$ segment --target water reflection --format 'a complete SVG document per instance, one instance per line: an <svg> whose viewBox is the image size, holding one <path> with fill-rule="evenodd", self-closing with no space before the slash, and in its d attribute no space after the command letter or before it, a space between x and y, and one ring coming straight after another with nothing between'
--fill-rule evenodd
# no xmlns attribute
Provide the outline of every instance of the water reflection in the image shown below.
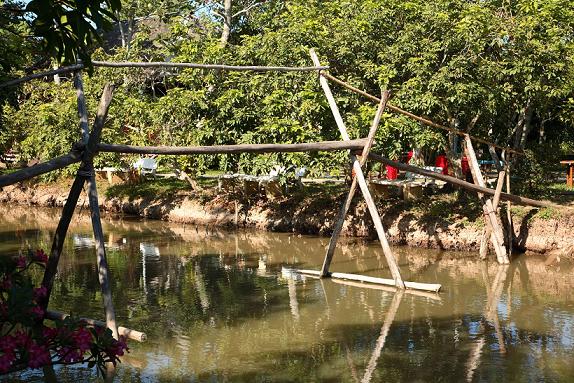
<svg viewBox="0 0 574 383"><path fill-rule="evenodd" d="M563 260L548 265L540 258L519 259L507 267L476 261L474 255L396 248L404 279L441 283L445 291L439 295L421 292L396 292L393 288L342 281L313 279L292 272L294 268L319 268L329 239L256 232L231 233L191 226L121 219L105 221L104 226L118 323L148 333L149 341L144 344L131 343L132 351L118 370L117 381L339 381L360 382L395 381L465 381L535 380L566 381L574 379L571 361L574 356L573 323L573 265ZM62 260L51 302L51 308L99 318L103 317L88 217L76 217ZM1 211L2 254L12 254L25 246L48 248L57 222L52 210ZM362 243L344 243L335 256L332 270L386 277L390 275L378 246ZM93 371L82 368L58 368L57 375L63 381L84 381L95 378ZM41 373L32 371L13 377L15 381L38 381Z"/></svg>

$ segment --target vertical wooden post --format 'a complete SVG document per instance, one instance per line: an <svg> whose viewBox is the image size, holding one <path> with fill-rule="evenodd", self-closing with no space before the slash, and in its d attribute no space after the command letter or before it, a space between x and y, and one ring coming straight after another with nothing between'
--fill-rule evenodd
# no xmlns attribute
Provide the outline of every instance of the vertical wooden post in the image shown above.
<svg viewBox="0 0 574 383"><path fill-rule="evenodd" d="M486 227L490 225L493 235L490 237L496 252L498 262L502 264L510 263L504 246L503 235L502 231L498 223L492 201L484 196L482 193L478 193L480 199L482 203L485 216ZM467 133L465 136L465 148L466 154L469 160L469 164L475 184L485 188L485 185L471 141L470 137Z"/></svg>
<svg viewBox="0 0 574 383"><path fill-rule="evenodd" d="M366 202L376 230L386 259L396 286L400 288L405 288L396 260L388 243L384 229L378 212L365 180L360 163L352 153L350 157L353 164L353 168L355 176ZM323 76L320 76L320 83L323 89L340 132L344 141L350 139L336 103L327 81ZM320 66L319 59L312 48L310 54L315 66ZM369 144L364 149L367 155L370 148Z"/></svg>
<svg viewBox="0 0 574 383"><path fill-rule="evenodd" d="M76 88L77 100L78 112L80 120L80 131L81 129L82 142L87 145L89 138L88 116L84 93L83 86L81 71L78 71L75 75L74 82L75 90Z"/></svg>
<svg viewBox="0 0 574 383"><path fill-rule="evenodd" d="M508 229L507 232L508 253L511 256L513 252L514 232L513 220L512 216L511 207L511 202L507 201L506 209ZM511 194L510 179L510 158L506 158L505 152L502 153L506 166L506 193Z"/></svg>

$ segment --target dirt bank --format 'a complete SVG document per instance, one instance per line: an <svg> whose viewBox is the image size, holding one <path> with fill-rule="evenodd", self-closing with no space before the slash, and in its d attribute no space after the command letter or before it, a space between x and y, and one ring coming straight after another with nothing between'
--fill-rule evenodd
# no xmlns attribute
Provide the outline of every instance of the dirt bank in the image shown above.
<svg viewBox="0 0 574 383"><path fill-rule="evenodd" d="M310 234L329 235L344 193L342 190L314 191L281 199L269 200L263 196L247 199L234 194L220 195L213 190L196 193L188 191L160 190L138 186L138 193L128 189L116 190L101 190L100 204L103 210L110 213L125 214L168 221L223 227L234 227L236 223L242 227L250 227L270 231ZM472 195L462 203L451 195L425 197L425 201L405 202L395 199L380 201L377 204L392 243L418 247L476 251L479 247L483 226L480 208ZM520 250L541 253L550 252L555 256L574 258L574 215L569 213L513 207L515 239L515 247ZM62 182L55 184L7 186L0 194L0 203L60 207L65 203L70 182ZM344 226L342 236L353 237L374 238L374 228L365 205L359 200L353 205ZM78 205L87 207L86 195L81 195Z"/></svg>

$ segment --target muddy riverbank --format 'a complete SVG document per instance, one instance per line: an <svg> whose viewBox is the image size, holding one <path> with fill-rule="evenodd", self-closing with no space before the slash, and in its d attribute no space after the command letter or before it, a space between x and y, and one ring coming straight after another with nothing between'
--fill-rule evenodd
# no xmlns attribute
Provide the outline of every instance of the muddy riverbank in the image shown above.
<svg viewBox="0 0 574 383"><path fill-rule="evenodd" d="M138 193L119 193L102 188L100 202L102 209L110 214L123 214L180 223L232 228L236 226L278 232L293 232L328 236L334 223L344 193L330 191L326 193L308 193L304 196L274 199L268 199L264 197L247 199L233 194L218 195L214 190L201 192L142 190ZM466 202L455 201L453 195L430 196L423 201L407 202L396 200L381 200L377 203L391 242L398 245L449 250L478 251L483 225L480 210L471 195ZM547 253L560 257L574 258L574 217L572 213L516 207L512 209L514 219L515 247L520 251ZM55 184L29 185L17 185L4 188L0 193L0 203L52 207L61 207L65 203L69 187L69 181ZM373 239L375 234L371 219L364 203L357 199L357 203L353 205L343 228L342 236ZM80 198L78 205L87 208L87 199L84 193Z"/></svg>

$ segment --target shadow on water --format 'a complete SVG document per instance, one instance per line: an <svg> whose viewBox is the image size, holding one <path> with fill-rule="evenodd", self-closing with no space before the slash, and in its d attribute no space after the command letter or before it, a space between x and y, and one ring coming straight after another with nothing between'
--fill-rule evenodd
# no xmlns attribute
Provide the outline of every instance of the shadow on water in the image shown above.
<svg viewBox="0 0 574 383"><path fill-rule="evenodd" d="M143 344L130 343L131 351L118 370L116 381L281 382L476 381L568 381L574 379L574 371L570 363L574 355L573 264L561 262L559 267L547 267L541 259L519 257L508 267L478 261L465 255L426 250L396 249L403 272L414 280L442 283L445 291L438 295L395 292L391 289L368 288L347 282L306 278L292 272L295 267L317 268L322 262L326 239L251 232L225 233L197 227L145 222L140 228L134 221L108 224L106 241L118 323L147 332L149 341ZM93 249L85 227L75 227L68 239L50 305L54 309L101 319L102 311ZM333 263L333 269L379 276L388 272L377 244L341 244ZM58 378L64 382L96 380L94 371L80 367L59 367ZM7 238L9 246L21 246L23 239L35 247L39 238L49 238L49 232L22 229L26 238ZM29 371L10 378L14 381L42 381L41 372Z"/></svg>

